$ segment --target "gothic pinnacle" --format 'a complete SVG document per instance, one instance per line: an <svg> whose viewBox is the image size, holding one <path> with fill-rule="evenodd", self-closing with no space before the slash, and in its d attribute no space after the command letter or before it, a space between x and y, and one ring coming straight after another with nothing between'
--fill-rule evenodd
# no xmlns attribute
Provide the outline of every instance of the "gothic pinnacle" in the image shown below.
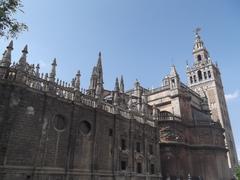
<svg viewBox="0 0 240 180"><path fill-rule="evenodd" d="M54 58L52 65L51 73L50 73L49 77L49 81L55 82L53 81L55 81L56 73L56 69L57 63L56 62L56 58Z"/></svg>
<svg viewBox="0 0 240 180"><path fill-rule="evenodd" d="M123 93L124 93L124 83L123 76L121 74L120 85L120 92Z"/></svg>
<svg viewBox="0 0 240 180"><path fill-rule="evenodd" d="M3 54L3 57L1 61L0 62L0 66L3 67L9 67L11 64L11 52L13 49L13 41L10 41L9 45L7 46L6 50Z"/></svg>
<svg viewBox="0 0 240 180"><path fill-rule="evenodd" d="M27 61L28 47L26 44L24 48L22 51L22 56L21 56L19 61L19 65L23 67L25 66Z"/></svg>
<svg viewBox="0 0 240 180"><path fill-rule="evenodd" d="M116 78L114 91L117 92L119 92L120 88L119 87L119 83L118 78Z"/></svg>
<svg viewBox="0 0 240 180"><path fill-rule="evenodd" d="M78 70L75 78L75 90L79 91L80 89L80 76L81 78L80 70Z"/></svg>

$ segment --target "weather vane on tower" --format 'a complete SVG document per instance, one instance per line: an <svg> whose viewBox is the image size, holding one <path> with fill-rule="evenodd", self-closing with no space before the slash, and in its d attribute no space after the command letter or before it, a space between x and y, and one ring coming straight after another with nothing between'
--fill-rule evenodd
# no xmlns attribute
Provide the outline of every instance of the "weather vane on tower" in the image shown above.
<svg viewBox="0 0 240 180"><path fill-rule="evenodd" d="M201 30L200 26L199 28L198 26L194 31L196 35L199 35L199 33Z"/></svg>

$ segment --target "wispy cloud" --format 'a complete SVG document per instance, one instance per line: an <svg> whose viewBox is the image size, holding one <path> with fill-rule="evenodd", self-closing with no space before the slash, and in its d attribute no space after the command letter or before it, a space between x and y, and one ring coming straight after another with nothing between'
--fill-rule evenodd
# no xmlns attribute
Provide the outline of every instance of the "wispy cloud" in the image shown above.
<svg viewBox="0 0 240 180"><path fill-rule="evenodd" d="M237 90L234 92L229 94L225 94L225 97L227 101L235 100L236 99L240 97L240 91L238 90Z"/></svg>

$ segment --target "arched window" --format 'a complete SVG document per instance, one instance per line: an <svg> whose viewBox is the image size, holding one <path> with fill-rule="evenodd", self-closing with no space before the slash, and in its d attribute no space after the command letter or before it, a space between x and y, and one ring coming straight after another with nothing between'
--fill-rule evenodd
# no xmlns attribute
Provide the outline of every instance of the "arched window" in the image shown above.
<svg viewBox="0 0 240 180"><path fill-rule="evenodd" d="M190 83L192 84L193 83L193 79L191 75L190 77Z"/></svg>
<svg viewBox="0 0 240 180"><path fill-rule="evenodd" d="M202 60L201 55L198 55L197 58L198 61L200 62Z"/></svg>
<svg viewBox="0 0 240 180"><path fill-rule="evenodd" d="M208 77L211 78L211 73L212 72L208 71Z"/></svg>
<svg viewBox="0 0 240 180"><path fill-rule="evenodd" d="M193 77L195 84L197 82L195 74Z"/></svg>
<svg viewBox="0 0 240 180"><path fill-rule="evenodd" d="M198 73L198 77L199 81L202 81L202 71L199 70Z"/></svg>

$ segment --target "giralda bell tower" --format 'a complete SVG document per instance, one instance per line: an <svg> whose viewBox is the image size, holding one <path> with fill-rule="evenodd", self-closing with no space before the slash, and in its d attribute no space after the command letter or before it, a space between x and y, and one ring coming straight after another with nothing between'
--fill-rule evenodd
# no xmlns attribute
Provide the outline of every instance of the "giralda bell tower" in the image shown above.
<svg viewBox="0 0 240 180"><path fill-rule="evenodd" d="M211 112L212 118L215 122L219 121L225 130L225 139L226 145L229 150L228 155L229 167L232 168L236 167L238 164L237 155L233 135L227 107L224 92L223 86L219 69L217 64L213 63L205 46L199 34L200 28L196 28L195 39L193 50L194 63L193 63L192 67L187 66L187 70L188 86L202 96L208 98L208 102Z"/></svg>

